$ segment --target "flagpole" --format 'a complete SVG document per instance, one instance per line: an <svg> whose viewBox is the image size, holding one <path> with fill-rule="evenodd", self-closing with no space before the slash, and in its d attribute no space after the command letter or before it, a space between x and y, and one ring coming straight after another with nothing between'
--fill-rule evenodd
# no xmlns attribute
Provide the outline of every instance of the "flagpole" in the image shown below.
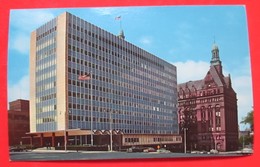
<svg viewBox="0 0 260 167"><path fill-rule="evenodd" d="M117 16L116 18L115 16L115 20L119 20L120 22L120 30L122 30L122 21L121 16Z"/></svg>
<svg viewBox="0 0 260 167"><path fill-rule="evenodd" d="M91 90L91 146L93 146L93 105L92 107L93 103L92 100L93 102L92 90L93 92L92 87L92 70L90 74L91 75L90 78L91 82L90 80Z"/></svg>
<svg viewBox="0 0 260 167"><path fill-rule="evenodd" d="M122 21L121 20L123 19L120 19L120 28L122 31Z"/></svg>
<svg viewBox="0 0 260 167"><path fill-rule="evenodd" d="M89 74L85 75L80 75L78 79L82 81L85 80L90 80L90 112L91 114L90 118L91 116L90 124L90 128L91 142L91 146L93 146L93 106L92 102L93 104L92 100L93 102L92 90L93 92L92 87L92 70Z"/></svg>

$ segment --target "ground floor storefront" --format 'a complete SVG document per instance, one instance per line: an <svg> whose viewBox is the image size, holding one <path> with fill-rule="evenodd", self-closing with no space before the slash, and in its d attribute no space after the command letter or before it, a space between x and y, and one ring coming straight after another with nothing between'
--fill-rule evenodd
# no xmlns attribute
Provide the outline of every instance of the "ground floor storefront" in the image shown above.
<svg viewBox="0 0 260 167"><path fill-rule="evenodd" d="M44 147L49 148L53 147L56 149L70 149L74 148L81 149L94 149L111 150L110 146L114 150L118 150L125 149L130 147L137 146L148 147L148 146L157 148L162 147L180 150L182 146L182 136L175 134L124 134L120 131L114 130L112 132L108 130L106 131L94 131L78 129L70 129L68 130L43 132L27 133L27 137L30 141L30 145L34 147Z"/></svg>

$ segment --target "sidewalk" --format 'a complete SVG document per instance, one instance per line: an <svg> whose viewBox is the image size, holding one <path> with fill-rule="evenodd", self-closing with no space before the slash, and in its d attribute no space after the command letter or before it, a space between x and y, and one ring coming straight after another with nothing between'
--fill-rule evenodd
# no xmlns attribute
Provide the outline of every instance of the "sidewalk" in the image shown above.
<svg viewBox="0 0 260 167"><path fill-rule="evenodd" d="M30 151L28 152L41 153L78 153L76 152L81 153L112 153L109 151L90 151L78 150L80 151L74 150L65 150L67 151L63 150L55 150L54 148L48 149L45 147L43 148L38 148ZM118 152L116 151L111 151L114 152Z"/></svg>

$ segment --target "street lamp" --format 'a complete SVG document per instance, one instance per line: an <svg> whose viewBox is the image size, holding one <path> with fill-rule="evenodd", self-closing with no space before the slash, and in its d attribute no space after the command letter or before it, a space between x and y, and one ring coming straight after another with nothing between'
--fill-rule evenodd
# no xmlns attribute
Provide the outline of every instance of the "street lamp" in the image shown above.
<svg viewBox="0 0 260 167"><path fill-rule="evenodd" d="M65 123L64 130L64 150L67 151L67 131L68 127L67 129L68 125L68 114L72 114L71 113L70 109L67 113L67 111L64 112L64 119L65 117L64 125Z"/></svg>
<svg viewBox="0 0 260 167"><path fill-rule="evenodd" d="M65 110L64 115L65 113L64 117L65 115L65 119L64 123L65 121L64 132L64 150L67 151L67 131L66 133L67 129L67 115Z"/></svg>
<svg viewBox="0 0 260 167"><path fill-rule="evenodd" d="M186 136L187 138L186 130L187 132L188 128L183 128L184 132L184 152L186 155L186 151L187 147L186 149L187 145L187 141Z"/></svg>
<svg viewBox="0 0 260 167"><path fill-rule="evenodd" d="M112 153L113 150L113 148L112 141L113 143L112 138L112 123L111 110L110 112L110 150Z"/></svg>

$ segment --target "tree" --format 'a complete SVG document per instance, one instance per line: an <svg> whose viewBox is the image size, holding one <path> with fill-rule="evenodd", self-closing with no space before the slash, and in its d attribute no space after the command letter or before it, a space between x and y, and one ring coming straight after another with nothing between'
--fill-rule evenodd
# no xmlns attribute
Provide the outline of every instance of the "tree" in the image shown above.
<svg viewBox="0 0 260 167"><path fill-rule="evenodd" d="M242 123L251 125L250 126L252 132L254 127L253 110L249 112L248 112L246 117L243 118L241 122Z"/></svg>
<svg viewBox="0 0 260 167"><path fill-rule="evenodd" d="M253 110L249 112L248 112L246 117L244 117L242 121L241 122L241 123L248 124L250 125L251 131L252 132L255 130L253 129L254 127L253 111ZM251 143L253 143L253 135L251 135L245 140L247 140Z"/></svg>

